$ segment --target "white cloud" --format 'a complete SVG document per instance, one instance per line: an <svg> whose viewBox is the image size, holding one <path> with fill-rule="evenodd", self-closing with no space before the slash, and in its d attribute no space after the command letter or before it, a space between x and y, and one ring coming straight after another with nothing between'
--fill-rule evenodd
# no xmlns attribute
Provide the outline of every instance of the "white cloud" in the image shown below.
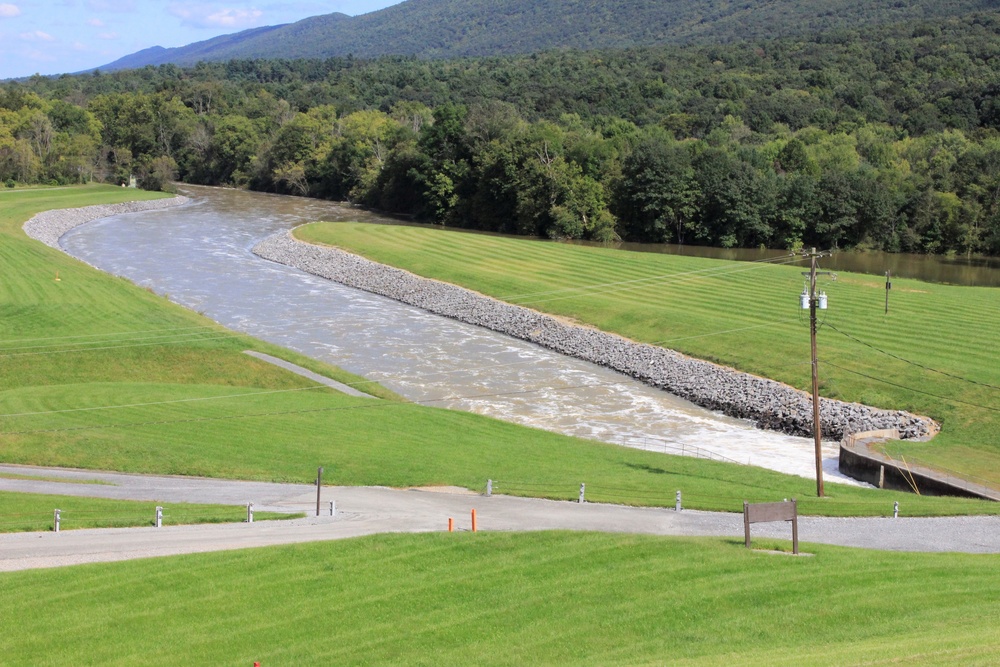
<svg viewBox="0 0 1000 667"><path fill-rule="evenodd" d="M94 27L101 27L105 26L104 21L96 18L92 18L87 21L87 24Z"/></svg>
<svg viewBox="0 0 1000 667"><path fill-rule="evenodd" d="M55 41L55 38L51 35L42 31L33 31L19 34L22 40L29 41L43 41L50 42Z"/></svg>
<svg viewBox="0 0 1000 667"><path fill-rule="evenodd" d="M256 24L258 20L263 15L262 11L255 9L244 10L238 9L224 9L207 16L205 20L210 25L215 25L227 27Z"/></svg>
<svg viewBox="0 0 1000 667"><path fill-rule="evenodd" d="M56 61L58 59L50 52L32 49L32 50L23 53L22 55L28 59L28 60L47 63Z"/></svg>
<svg viewBox="0 0 1000 667"><path fill-rule="evenodd" d="M20 9L17 5L6 3L0 3L0 18L9 18L18 16L22 13Z"/></svg>
<svg viewBox="0 0 1000 667"><path fill-rule="evenodd" d="M134 12L137 8L134 0L88 0L88 5L90 9L97 11L124 12Z"/></svg>
<svg viewBox="0 0 1000 667"><path fill-rule="evenodd" d="M224 28L229 29L255 27L262 24L260 20L264 15L264 11L254 8L237 8L188 3L174 3L169 6L169 12L180 18L183 24L191 27L206 28Z"/></svg>
<svg viewBox="0 0 1000 667"><path fill-rule="evenodd" d="M119 39L119 34L115 32L103 32L98 35L99 38L103 40L115 40Z"/></svg>

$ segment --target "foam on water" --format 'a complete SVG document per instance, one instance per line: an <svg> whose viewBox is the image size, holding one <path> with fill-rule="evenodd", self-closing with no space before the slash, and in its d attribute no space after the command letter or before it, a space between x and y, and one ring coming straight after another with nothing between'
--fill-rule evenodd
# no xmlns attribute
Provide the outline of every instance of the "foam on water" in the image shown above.
<svg viewBox="0 0 1000 667"><path fill-rule="evenodd" d="M808 477L814 476L813 441L755 429L748 423L722 416L612 371L487 330L444 318L394 301L346 287L256 257L248 251L261 238L312 220L372 219L371 215L331 203L240 192L193 188L185 193L197 198L196 205L106 219L71 231L61 242L70 253L113 274L122 275L230 327L342 367L379 382L411 400L484 414L537 428L629 446L673 453L700 453ZM856 483L837 472L837 446L829 442L824 449L824 468L831 481Z"/></svg>

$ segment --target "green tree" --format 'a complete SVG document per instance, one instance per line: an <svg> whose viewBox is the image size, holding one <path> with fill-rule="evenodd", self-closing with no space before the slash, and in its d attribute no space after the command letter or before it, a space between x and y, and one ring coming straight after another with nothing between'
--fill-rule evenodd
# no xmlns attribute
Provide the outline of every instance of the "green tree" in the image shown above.
<svg viewBox="0 0 1000 667"><path fill-rule="evenodd" d="M624 162L621 177L616 188L614 209L620 220L619 232L626 240L658 243L669 242L684 243L689 231L694 229L700 192L691 161L691 146L677 143L670 144L655 138L642 142Z"/></svg>

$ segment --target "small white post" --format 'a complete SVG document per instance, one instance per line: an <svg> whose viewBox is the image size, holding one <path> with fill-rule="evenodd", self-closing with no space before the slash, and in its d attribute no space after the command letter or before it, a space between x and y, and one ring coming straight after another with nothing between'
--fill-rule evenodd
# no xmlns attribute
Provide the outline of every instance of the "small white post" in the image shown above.
<svg viewBox="0 0 1000 667"><path fill-rule="evenodd" d="M682 511L682 495L681 490L677 490L675 500L675 511L677 512Z"/></svg>
<svg viewBox="0 0 1000 667"><path fill-rule="evenodd" d="M157 506L155 510L155 528L162 528L163 510L161 506Z"/></svg>
<svg viewBox="0 0 1000 667"><path fill-rule="evenodd" d="M247 504L247 523L253 523L254 521L253 502Z"/></svg>
<svg viewBox="0 0 1000 667"><path fill-rule="evenodd" d="M581 483L580 487L579 496L579 501L578 499L579 504L584 504L585 500L585 483Z"/></svg>
<svg viewBox="0 0 1000 667"><path fill-rule="evenodd" d="M61 513L61 509L55 509L54 514L54 532L60 532Z"/></svg>
<svg viewBox="0 0 1000 667"><path fill-rule="evenodd" d="M490 479L487 481L486 494L487 497L491 497L493 492L493 481L494 480Z"/></svg>
<svg viewBox="0 0 1000 667"><path fill-rule="evenodd" d="M336 516L336 512L335 501L330 501L329 506L330 512L330 516L332 517Z"/></svg>
<svg viewBox="0 0 1000 667"><path fill-rule="evenodd" d="M898 501L894 502L893 518L898 518L899 512L899 503Z"/></svg>

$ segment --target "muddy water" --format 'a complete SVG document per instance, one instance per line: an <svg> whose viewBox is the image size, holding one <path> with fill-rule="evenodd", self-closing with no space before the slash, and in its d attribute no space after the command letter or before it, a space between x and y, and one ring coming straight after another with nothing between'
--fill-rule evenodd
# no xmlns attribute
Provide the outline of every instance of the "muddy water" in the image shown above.
<svg viewBox="0 0 1000 667"><path fill-rule="evenodd" d="M378 220L377 216L328 202L186 186L182 191L195 201L179 208L107 218L76 229L62 238L62 246L70 253L110 273L124 276L230 327L336 365L379 382L411 400L483 414L534 427L646 449L702 454L810 477L814 472L812 440L757 430L747 423L716 414L616 373L485 329L461 323L256 258L249 249L263 237L311 221ZM832 442L825 447L825 467L831 480L845 480L836 469L837 446Z"/></svg>

